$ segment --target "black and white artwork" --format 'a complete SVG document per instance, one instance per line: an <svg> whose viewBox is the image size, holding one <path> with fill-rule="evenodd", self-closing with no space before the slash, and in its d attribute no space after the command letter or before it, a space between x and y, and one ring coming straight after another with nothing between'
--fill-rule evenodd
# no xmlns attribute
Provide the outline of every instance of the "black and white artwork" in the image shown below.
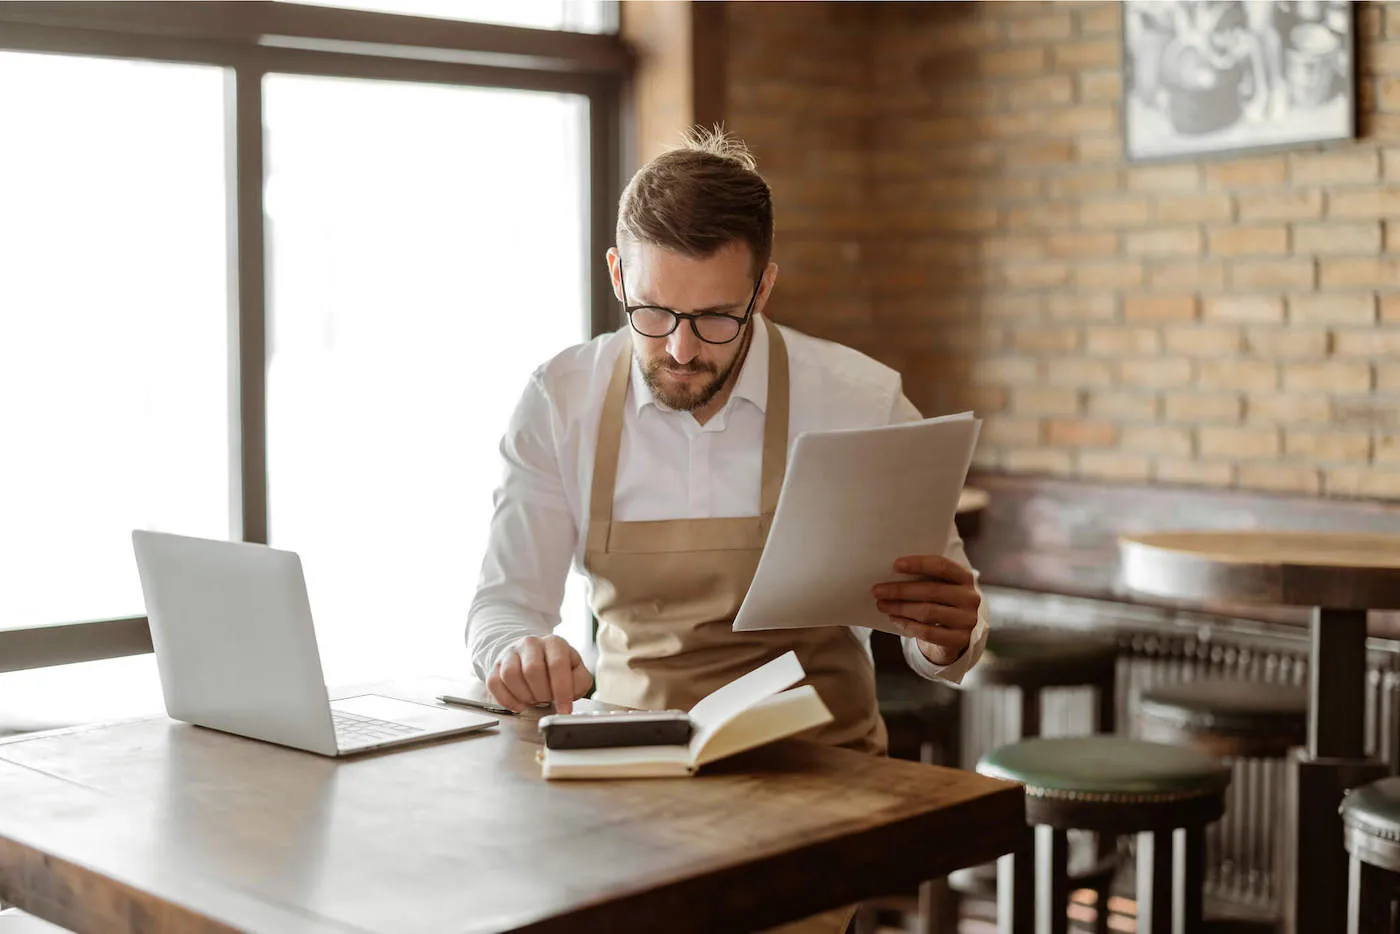
<svg viewBox="0 0 1400 934"><path fill-rule="evenodd" d="M1353 10L1349 0L1129 0L1124 5L1124 135L1127 158L1145 160L1239 151L1349 138L1354 132Z"/></svg>

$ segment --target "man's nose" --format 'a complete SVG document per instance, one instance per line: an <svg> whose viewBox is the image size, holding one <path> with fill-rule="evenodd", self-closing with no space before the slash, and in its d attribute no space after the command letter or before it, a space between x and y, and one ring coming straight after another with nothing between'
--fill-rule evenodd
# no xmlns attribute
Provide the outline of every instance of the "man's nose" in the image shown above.
<svg viewBox="0 0 1400 934"><path fill-rule="evenodd" d="M683 320L678 323L677 328L668 336L666 348L670 356L678 363L682 365L687 364L697 357L700 351L700 342L696 336L689 321Z"/></svg>

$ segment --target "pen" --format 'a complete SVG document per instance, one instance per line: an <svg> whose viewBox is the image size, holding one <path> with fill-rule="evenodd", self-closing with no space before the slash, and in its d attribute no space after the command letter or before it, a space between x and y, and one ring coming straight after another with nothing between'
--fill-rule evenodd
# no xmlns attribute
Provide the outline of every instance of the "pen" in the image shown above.
<svg viewBox="0 0 1400 934"><path fill-rule="evenodd" d="M514 715L514 711L492 701L486 701L452 695L438 695L437 700L445 704L469 707L500 715Z"/></svg>

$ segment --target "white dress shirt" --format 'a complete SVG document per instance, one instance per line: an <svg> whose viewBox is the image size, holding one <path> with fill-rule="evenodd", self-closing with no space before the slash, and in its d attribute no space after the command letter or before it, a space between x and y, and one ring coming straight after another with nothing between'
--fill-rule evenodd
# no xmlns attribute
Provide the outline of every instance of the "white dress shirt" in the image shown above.
<svg viewBox="0 0 1400 934"><path fill-rule="evenodd" d="M628 326L561 353L531 374L500 445L505 472L496 493L488 546L467 624L467 644L477 677L485 679L504 649L526 635L548 635L558 624L569 565L582 569L598 425L607 385L618 355L632 338ZM618 522L758 515L764 419L768 391L769 341L766 329L755 320L751 345L726 405L702 426L689 412L672 410L655 401L634 359L624 419L613 514ZM789 444L801 431L875 426L917 420L922 416L903 394L899 373L852 349L781 327L789 358L790 386ZM957 682L980 657L989 627L985 599L968 650L950 666L934 666L908 636L902 640L906 661L921 676ZM962 541L954 528L945 555L968 566ZM869 653L870 629L852 626Z"/></svg>

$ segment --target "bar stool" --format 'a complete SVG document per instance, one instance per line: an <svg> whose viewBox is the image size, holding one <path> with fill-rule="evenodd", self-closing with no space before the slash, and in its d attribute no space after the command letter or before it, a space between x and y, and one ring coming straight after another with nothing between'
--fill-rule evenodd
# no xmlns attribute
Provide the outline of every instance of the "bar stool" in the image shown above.
<svg viewBox="0 0 1400 934"><path fill-rule="evenodd" d="M1035 828L1035 848L1003 857L999 864L998 893L999 928L1003 931L1030 931L1033 924L1041 934L1065 934L1068 930L1069 881L1067 830L1087 830L1110 834L1138 833L1137 876L1138 934L1200 931L1203 925L1204 827L1221 817L1232 770L1217 758L1192 748L1103 735L1027 740L1003 746L984 755L976 766L979 773L1025 784L1028 823Z"/></svg>
<svg viewBox="0 0 1400 934"><path fill-rule="evenodd" d="M1095 700L1092 734L1114 734L1116 727L1116 665L1119 652L1116 643L1109 636L1026 625L991 628L982 660L968 672L960 687L971 691L987 687L1016 688L1019 694L1020 720L1019 739L1031 739L1041 735L1044 690L1058 688L1093 688ZM1086 889L1095 891L1098 919L1095 932L1106 934L1108 913L1104 909L1118 865L1117 840L1105 833L1095 841L1094 852L1070 873L1071 890ZM997 896L997 873L995 865L957 871L948 878L952 889L961 895L991 899Z"/></svg>
<svg viewBox="0 0 1400 934"><path fill-rule="evenodd" d="M1245 683L1209 678L1159 685L1144 689L1140 694L1139 725L1141 738L1153 741L1189 745L1226 758L1286 758L1290 749L1306 744L1308 699L1306 687L1285 684Z"/></svg>
<svg viewBox="0 0 1400 934"><path fill-rule="evenodd" d="M1400 930L1400 919L1396 918L1394 903L1400 895L1400 777L1390 777L1359 787L1347 793L1340 807L1344 830L1344 845L1350 857L1347 934L1389 934Z"/></svg>

